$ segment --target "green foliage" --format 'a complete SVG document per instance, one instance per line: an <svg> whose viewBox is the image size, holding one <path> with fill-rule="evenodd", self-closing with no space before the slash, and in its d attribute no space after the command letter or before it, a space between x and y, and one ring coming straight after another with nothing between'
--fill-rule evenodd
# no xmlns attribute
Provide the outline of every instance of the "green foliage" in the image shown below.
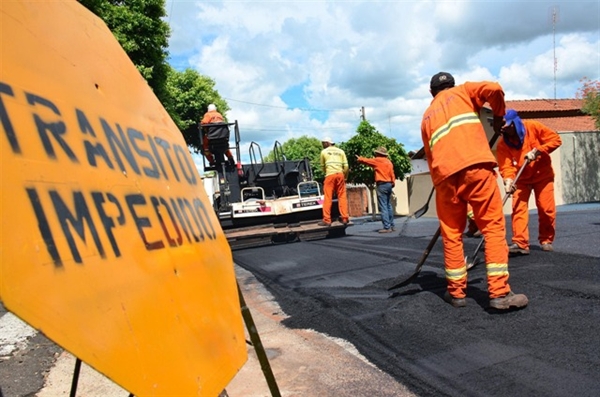
<svg viewBox="0 0 600 397"><path fill-rule="evenodd" d="M210 103L214 103L217 107L218 111L226 118L226 112L230 109L226 101L222 99L216 90L214 89L215 83L212 79L201 75L197 72L191 69L179 72L170 67L166 86L171 98L165 107L182 133L187 144L196 152L201 152L202 148L200 140L198 125Z"/></svg>
<svg viewBox="0 0 600 397"><path fill-rule="evenodd" d="M319 160L321 151L323 148L319 139L312 137L304 136L297 138L293 138L288 140L282 144L283 152L287 160L301 160L305 158L309 159L315 180L322 181L324 178L324 174L321 169ZM274 161L274 154L272 150L265 158L265 161Z"/></svg>
<svg viewBox="0 0 600 397"><path fill-rule="evenodd" d="M166 81L169 70L169 66L166 61L167 55L168 39L170 32L169 26L162 18L166 16L164 0L97 0L79 0L79 2L103 20L136 66L163 105L171 99L166 87Z"/></svg>
<svg viewBox="0 0 600 397"><path fill-rule="evenodd" d="M404 148L403 144L397 143L395 139L387 137L380 133L367 121L363 119L357 129L357 133L349 141L339 144L340 148L344 150L348 159L350 170L348 178L348 182L353 183L363 183L372 189L374 186L374 173L373 169L356 161L356 155L370 158L374 156L374 151L377 147L382 146L386 147L390 159L394 165L394 171L397 178L403 180L406 173L410 172L411 168L410 160Z"/></svg>
<svg viewBox="0 0 600 397"><path fill-rule="evenodd" d="M576 94L577 98L583 99L583 104L582 111L586 114L590 115L595 121L596 128L600 130L600 82L596 80L592 81L585 77L580 80L583 86L579 88Z"/></svg>

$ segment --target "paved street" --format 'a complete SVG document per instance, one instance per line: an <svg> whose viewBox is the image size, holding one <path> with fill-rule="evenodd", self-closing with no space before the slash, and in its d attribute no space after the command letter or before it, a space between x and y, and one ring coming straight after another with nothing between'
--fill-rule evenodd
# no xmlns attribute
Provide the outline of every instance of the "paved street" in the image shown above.
<svg viewBox="0 0 600 397"><path fill-rule="evenodd" d="M559 209L555 252L547 253L540 250L535 227L530 227L532 243L531 255L510 259L510 284L515 292L526 294L530 300L529 308L501 315L488 311L484 265L470 270L467 308L456 309L444 302L445 281L442 269L441 241L435 246L415 283L398 290L399 295L391 299L387 288L397 275L410 275L438 225L435 219L409 220L404 226L401 219L397 226L403 232L384 235L376 233L381 223L366 222L348 228L348 237L234 252L235 262L258 276L289 316L283 324L293 328L308 328L349 341L369 360L420 396L597 396L600 389L600 334L596 331L600 318L600 206L594 205L564 206ZM478 239L466 239L467 254L475 249ZM530 225L537 225L537 218L533 212Z"/></svg>

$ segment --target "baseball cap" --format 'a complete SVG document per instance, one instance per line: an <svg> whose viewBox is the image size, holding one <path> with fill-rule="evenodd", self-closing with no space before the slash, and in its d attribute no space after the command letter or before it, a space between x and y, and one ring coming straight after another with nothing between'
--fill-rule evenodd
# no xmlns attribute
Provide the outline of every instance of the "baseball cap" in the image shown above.
<svg viewBox="0 0 600 397"><path fill-rule="evenodd" d="M520 118L517 113L516 110L512 109L508 109L505 116L504 115L505 122L505 126L509 126L514 123L518 120L520 120Z"/></svg>
<svg viewBox="0 0 600 397"><path fill-rule="evenodd" d="M430 90L439 90L445 88L453 87L455 85L455 81L453 77L450 73L444 72L440 72L432 76L430 83Z"/></svg>
<svg viewBox="0 0 600 397"><path fill-rule="evenodd" d="M326 142L332 144L334 144L333 140L331 139L333 138L327 137L324 138L320 141L322 142Z"/></svg>

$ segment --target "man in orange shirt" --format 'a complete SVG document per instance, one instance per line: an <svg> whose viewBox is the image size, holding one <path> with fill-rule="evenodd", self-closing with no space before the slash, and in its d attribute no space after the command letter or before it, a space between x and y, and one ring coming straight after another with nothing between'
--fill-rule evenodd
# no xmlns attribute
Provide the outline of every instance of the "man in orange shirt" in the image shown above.
<svg viewBox="0 0 600 397"><path fill-rule="evenodd" d="M498 142L497 151L500 172L504 180L506 192L512 193L512 242L509 248L509 254L525 255L529 254L528 207L529 198L533 189L538 215L539 230L538 239L543 251L553 251L552 243L555 237L556 209L554 197L554 173L551 162L550 154L562 144L560 136L553 130L534 120L522 120L514 109L509 109L505 116L505 124L502 129L503 139ZM526 159L530 161L524 169L515 186L513 180Z"/></svg>
<svg viewBox="0 0 600 397"><path fill-rule="evenodd" d="M209 103L207 111L200 122L201 126L205 124L220 123L225 123L224 117L217 111L216 105ZM208 135L205 130L202 135L203 154L209 162L211 166L215 166L215 161L214 156L211 152L209 148L209 142ZM225 154L231 164L235 164L231 151L228 148Z"/></svg>
<svg viewBox="0 0 600 397"><path fill-rule="evenodd" d="M456 86L452 74L441 72L431 77L430 88L433 99L423 116L421 127L422 138L431 175L436 191L436 204L444 248L445 271L447 282L447 290L444 299L454 307L466 307L467 268L465 263L462 236L467 220L467 204L471 205L474 217L486 241L485 260L490 307L499 310L524 307L529 303L526 295L513 293L508 283L508 249L505 237L505 222L500 194L494 169L497 163L490 149L484 129L478 116L481 108L487 101L493 110L494 130L499 134L503 123L503 116L505 112L504 92L499 84L492 82L469 82Z"/></svg>
<svg viewBox="0 0 600 397"><path fill-rule="evenodd" d="M378 206L381 213L383 228L378 233L389 233L395 230L394 215L394 210L391 203L392 190L395 185L395 177L393 164L389 159L386 147L379 147L373 151L375 156L373 159L362 157L357 155L356 158L359 163L367 165L374 169L374 176L378 201Z"/></svg>

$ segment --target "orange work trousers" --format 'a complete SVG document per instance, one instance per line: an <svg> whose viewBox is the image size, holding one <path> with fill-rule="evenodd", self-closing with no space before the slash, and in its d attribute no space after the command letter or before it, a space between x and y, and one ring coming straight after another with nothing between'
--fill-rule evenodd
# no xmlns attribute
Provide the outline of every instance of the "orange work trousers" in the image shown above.
<svg viewBox="0 0 600 397"><path fill-rule="evenodd" d="M214 156L211 152L209 148L209 142L208 135L204 134L202 139L203 149L203 153L206 158L211 166L214 165L215 161ZM232 153L230 149L227 149L225 153L226 157L231 161L233 161L233 157Z"/></svg>
<svg viewBox="0 0 600 397"><path fill-rule="evenodd" d="M349 220L347 195L345 178L343 173L337 173L328 176L325 178L323 187L324 191L323 216L323 221L327 223L331 223L331 209L334 191L336 193L338 200L338 205L340 216L344 222Z"/></svg>
<svg viewBox="0 0 600 397"><path fill-rule="evenodd" d="M467 277L467 270L465 261L463 241L463 232L466 225L468 204L472 207L474 218L485 239L485 257L489 299L505 296L510 291L508 265L508 249L506 241L505 219L502 208L502 201L497 183L496 175L491 164L475 164L452 175L441 182L436 188L436 203L444 249L445 271L449 294L455 298L462 298L466 297Z"/></svg>
<svg viewBox="0 0 600 397"><path fill-rule="evenodd" d="M537 207L539 228L538 239L541 244L553 242L555 237L556 215L556 209L554 195L554 180L551 178L532 184L523 184L517 183L516 189L512 196L512 242L517 244L520 248L529 248L529 236L528 223L529 219L528 204L529 198L533 189L535 199L535 203Z"/></svg>

